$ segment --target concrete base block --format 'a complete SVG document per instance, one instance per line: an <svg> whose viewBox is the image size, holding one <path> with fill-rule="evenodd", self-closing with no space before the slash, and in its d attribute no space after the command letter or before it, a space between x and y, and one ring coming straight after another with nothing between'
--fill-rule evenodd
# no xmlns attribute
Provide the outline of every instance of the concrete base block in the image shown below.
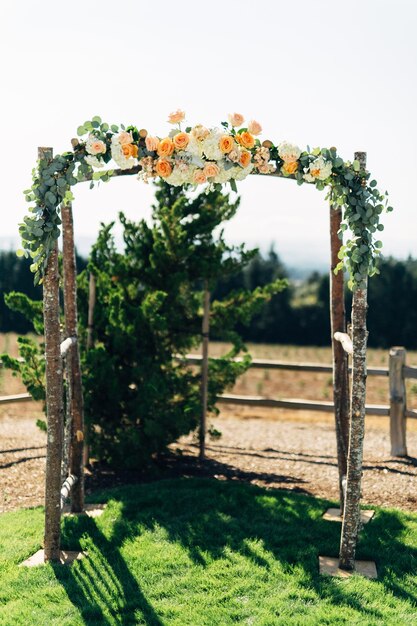
<svg viewBox="0 0 417 626"><path fill-rule="evenodd" d="M72 513L70 505L65 505L63 508L63 516L67 517L74 516L81 516L85 515L89 517L94 518L101 516L104 511L106 504L86 504L83 512L79 513Z"/></svg>
<svg viewBox="0 0 417 626"><path fill-rule="evenodd" d="M323 519L328 520L326 521L342 522L341 512L340 509L334 508L329 508L323 515ZM368 523L371 520L375 513L375 511L371 510L361 510L360 514L361 522L364 525Z"/></svg>
<svg viewBox="0 0 417 626"><path fill-rule="evenodd" d="M339 568L339 559L337 558L323 556L319 556L319 571L321 575L333 576L343 578L348 578L355 574L359 574L370 579L377 579L376 563L372 561L355 561L355 571L351 572Z"/></svg>
<svg viewBox="0 0 417 626"><path fill-rule="evenodd" d="M82 559L86 555L82 552L78 551L64 551L60 551L60 564L65 565L70 565L76 560ZM44 557L44 550L40 549L34 554L23 562L19 564L19 566L28 567L33 567L45 564Z"/></svg>

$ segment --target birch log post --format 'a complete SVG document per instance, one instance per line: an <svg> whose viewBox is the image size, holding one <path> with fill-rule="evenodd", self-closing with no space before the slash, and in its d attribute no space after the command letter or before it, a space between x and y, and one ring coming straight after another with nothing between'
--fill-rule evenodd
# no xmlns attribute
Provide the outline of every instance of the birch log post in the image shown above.
<svg viewBox="0 0 417 626"><path fill-rule="evenodd" d="M49 257L43 281L43 307L45 342L46 380L47 443L46 462L45 495L45 523L44 546L44 561L60 562L60 529L61 509L60 505L61 471L63 426L63 380L62 361L60 351L59 289L58 254L58 246L56 241ZM51 148L38 148L38 159L53 159L53 153Z"/></svg>
<svg viewBox="0 0 417 626"><path fill-rule="evenodd" d="M338 255L342 245L342 241L338 236L342 220L342 208L330 204L330 236L331 258L330 281L330 310L333 366L333 385L334 407L339 481L339 494L341 515L343 514L344 504L344 492L343 485L347 472L347 458L349 439L349 386L348 355L340 342L335 336L336 333L346 333L346 324L344 290L344 275L342 270L335 275L334 271L340 260Z"/></svg>
<svg viewBox="0 0 417 626"><path fill-rule="evenodd" d="M407 456L406 436L406 391L404 373L404 369L406 358L406 350L402 347L391 347L389 354L389 374L390 396L390 426L391 448L391 455L401 457Z"/></svg>
<svg viewBox="0 0 417 626"><path fill-rule="evenodd" d="M360 524L360 501L363 453L363 443L365 428L365 410L367 365L366 361L367 333L366 323L367 305L367 278L365 278L360 286L353 291L352 312L352 340L353 346L352 369L352 380L350 418L349 441L346 491L341 536L339 559L339 568L352 572L355 568L355 557L357 540ZM360 162L361 170L366 168L366 153L356 152L354 158Z"/></svg>
<svg viewBox="0 0 417 626"><path fill-rule="evenodd" d="M71 493L71 512L82 512L84 508L83 450L84 430L83 400L81 370L78 339L72 346L67 356L70 408L72 427L71 434L70 457L69 473L77 478ZM61 213L63 238L64 301L66 336L77 338L78 332L77 298L76 283L76 266L72 208L71 203L67 203L62 206Z"/></svg>
<svg viewBox="0 0 417 626"><path fill-rule="evenodd" d="M199 457L201 461L205 458L205 447L206 431L207 427L206 422L208 391L208 357L209 333L210 294L207 281L205 281L204 290L203 318L202 329L202 336L203 340L202 345L201 385L201 403L202 401L199 435Z"/></svg>

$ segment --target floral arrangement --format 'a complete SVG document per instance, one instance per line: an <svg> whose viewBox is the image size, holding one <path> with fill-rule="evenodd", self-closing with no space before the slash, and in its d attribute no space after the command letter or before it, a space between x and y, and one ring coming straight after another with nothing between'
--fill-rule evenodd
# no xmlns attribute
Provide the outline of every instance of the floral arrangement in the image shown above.
<svg viewBox="0 0 417 626"><path fill-rule="evenodd" d="M60 155L41 158L33 172L33 186L24 192L28 202L34 203L20 228L24 250L19 252L33 257L32 269L35 273L35 283L41 280L51 251L60 232L59 205L72 200L71 186L89 179L91 188L96 181L107 181L115 175L137 173L139 178L145 182L158 177L175 186L205 186L218 188L228 182L236 192L236 181L244 180L249 174L271 175L296 179L298 184L311 183L321 190L328 187L332 206L344 206L344 220L340 234L341 239L346 229L352 233L342 250L343 257L339 268L346 267L350 273L352 287L359 286L366 276L377 272L375 261L382 243L373 239L373 233L384 228L379 222L379 216L387 206L387 194L382 195L376 188L376 183L358 161L346 162L338 156L336 148L307 150L303 151L297 146L285 141L275 145L269 140L260 142L262 127L255 119L246 123L241 113L232 113L219 127L207 128L200 124L182 128L186 114L180 109L168 115L168 122L173 128L166 136L158 137L132 126L109 125L96 116L78 128L77 135L85 140L73 140L73 150ZM120 169L104 169L112 160Z"/></svg>

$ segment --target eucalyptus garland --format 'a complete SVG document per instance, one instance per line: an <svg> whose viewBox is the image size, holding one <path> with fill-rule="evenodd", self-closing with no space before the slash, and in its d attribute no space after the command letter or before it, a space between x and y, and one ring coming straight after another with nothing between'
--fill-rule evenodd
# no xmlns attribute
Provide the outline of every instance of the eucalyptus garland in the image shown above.
<svg viewBox="0 0 417 626"><path fill-rule="evenodd" d="M204 185L217 188L228 182L236 192L236 183L250 174L280 176L294 179L299 184L314 184L318 190L328 189L327 197L334 208L342 207L344 219L339 234L341 240L347 235L346 242L341 248L339 264L335 271L347 270L350 277L349 286L353 289L361 286L366 278L378 272L376 262L383 243L374 234L384 229L379 217L383 212L392 210L387 201L387 191L383 194L378 190L376 182L357 160L345 162L337 153L337 148L304 150L286 141L276 145L269 141L261 142L258 136L262 130L260 124L252 119L246 126L243 117L239 113L230 114L228 122L221 122L221 128L208 129L199 124L193 127L180 128L185 116L181 110L170 114L168 121L175 126L165 138L150 136L146 130L138 130L135 126L109 125L96 116L78 128L79 141L73 141L73 150L48 158L47 151L41 157L32 173L32 187L23 193L30 204L29 213L19 227L23 248L18 254L32 257L31 269L35 275L35 283L42 282L49 256L60 234L60 206L73 200L71 189L77 183L89 181L92 188L96 182L105 182L121 174L137 174L143 181L158 177L164 178L168 183L185 187ZM111 160L118 165L118 169L103 169Z"/></svg>

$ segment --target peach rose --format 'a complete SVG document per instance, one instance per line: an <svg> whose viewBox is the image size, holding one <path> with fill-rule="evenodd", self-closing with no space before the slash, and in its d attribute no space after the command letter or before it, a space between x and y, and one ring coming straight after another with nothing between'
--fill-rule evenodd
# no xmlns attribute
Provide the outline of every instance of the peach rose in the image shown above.
<svg viewBox="0 0 417 626"><path fill-rule="evenodd" d="M217 176L220 172L220 169L216 163L212 162L208 162L204 167L203 171L204 175L208 178Z"/></svg>
<svg viewBox="0 0 417 626"><path fill-rule="evenodd" d="M175 148L179 150L184 150L187 146L188 144L190 139L188 134L184 132L179 132L181 133L178 133L174 136L173 141Z"/></svg>
<svg viewBox="0 0 417 626"><path fill-rule="evenodd" d="M199 169L194 172L193 178L193 182L197 184L203 184L207 182L207 178L203 170Z"/></svg>
<svg viewBox="0 0 417 626"><path fill-rule="evenodd" d="M127 158L134 157L135 159L138 155L138 148L136 145L132 144L124 144L122 145L122 149L123 155Z"/></svg>
<svg viewBox="0 0 417 626"><path fill-rule="evenodd" d="M133 138L130 132L125 131L121 131L118 136L118 140L121 145L129 144L132 143L133 139Z"/></svg>
<svg viewBox="0 0 417 626"><path fill-rule="evenodd" d="M238 134L239 139L238 140L240 144L244 147L248 149L252 149L253 148L255 144L255 140L251 133L250 133L246 131L243 132Z"/></svg>
<svg viewBox="0 0 417 626"><path fill-rule="evenodd" d="M293 161L291 162L285 162L282 167L283 172L287 174L293 174L297 171L298 167L298 161Z"/></svg>
<svg viewBox="0 0 417 626"><path fill-rule="evenodd" d="M170 137L166 137L160 141L157 150L158 155L161 157L168 157L172 155L174 151L174 144Z"/></svg>
<svg viewBox="0 0 417 626"><path fill-rule="evenodd" d="M228 155L229 160L236 163L237 162L239 161L240 156L238 151L236 150L232 150Z"/></svg>
<svg viewBox="0 0 417 626"><path fill-rule="evenodd" d="M172 172L172 167L168 160L164 158L161 158L156 161L155 168L156 173L160 176L164 178L166 178L170 176Z"/></svg>
<svg viewBox="0 0 417 626"><path fill-rule="evenodd" d="M243 116L239 113L234 112L234 113L229 114L228 117L230 124L234 127L242 126L244 122L245 121Z"/></svg>
<svg viewBox="0 0 417 626"><path fill-rule="evenodd" d="M179 109L175 111L170 113L168 117L168 122L172 124L178 124L184 120L185 118L185 112Z"/></svg>
<svg viewBox="0 0 417 626"><path fill-rule="evenodd" d="M150 136L146 136L145 142L146 146L146 149L150 152L157 151L159 143L159 139L156 137Z"/></svg>
<svg viewBox="0 0 417 626"><path fill-rule="evenodd" d="M251 134L255 135L259 135L262 131L262 126L255 120L251 120L248 124L248 130Z"/></svg>
<svg viewBox="0 0 417 626"><path fill-rule="evenodd" d="M222 153L226 154L232 151L234 147L234 141L232 136L228 135L223 135L220 139L219 143L219 147Z"/></svg>
<svg viewBox="0 0 417 626"><path fill-rule="evenodd" d="M248 167L251 162L251 156L250 152L249 152L245 150L244 152L243 150L240 156L239 162L244 168Z"/></svg>

